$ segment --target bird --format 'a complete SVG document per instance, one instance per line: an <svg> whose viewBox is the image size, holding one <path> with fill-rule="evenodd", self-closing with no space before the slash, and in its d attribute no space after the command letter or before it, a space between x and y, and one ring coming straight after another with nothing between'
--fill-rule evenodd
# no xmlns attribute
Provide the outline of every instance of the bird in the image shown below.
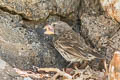
<svg viewBox="0 0 120 80"><path fill-rule="evenodd" d="M72 27L69 26L66 22L60 21L55 21L57 22L53 22L45 26L44 27L43 29L45 30L44 34L47 35L53 35L53 39L52 41L55 48L62 56L64 59L72 63L77 62L81 62L85 60L86 61L90 61L96 58L101 59L103 59L103 56L96 51L85 43L85 39L78 33L73 30Z"/></svg>

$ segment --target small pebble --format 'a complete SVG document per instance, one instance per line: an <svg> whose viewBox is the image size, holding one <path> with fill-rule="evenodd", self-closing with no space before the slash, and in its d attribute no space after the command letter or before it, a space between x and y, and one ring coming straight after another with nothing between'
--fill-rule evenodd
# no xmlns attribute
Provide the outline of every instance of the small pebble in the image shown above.
<svg viewBox="0 0 120 80"><path fill-rule="evenodd" d="M29 77L25 77L24 80L34 80Z"/></svg>

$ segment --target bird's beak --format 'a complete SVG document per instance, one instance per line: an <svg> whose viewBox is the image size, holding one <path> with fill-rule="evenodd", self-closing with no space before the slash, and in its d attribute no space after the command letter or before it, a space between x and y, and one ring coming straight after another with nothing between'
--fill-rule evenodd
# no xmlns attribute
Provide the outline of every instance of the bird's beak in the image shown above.
<svg viewBox="0 0 120 80"><path fill-rule="evenodd" d="M54 34L54 30L52 26L50 25L46 25L43 29L45 30L44 34L50 35Z"/></svg>

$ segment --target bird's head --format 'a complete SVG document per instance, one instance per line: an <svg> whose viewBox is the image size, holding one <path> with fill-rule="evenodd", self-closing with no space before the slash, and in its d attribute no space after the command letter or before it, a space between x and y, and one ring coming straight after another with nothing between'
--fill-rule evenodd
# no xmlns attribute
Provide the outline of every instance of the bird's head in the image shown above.
<svg viewBox="0 0 120 80"><path fill-rule="evenodd" d="M45 31L44 34L50 35L55 34L56 35L60 35L64 32L72 29L67 23L60 21L56 21L58 22L54 22L49 25L47 25L44 27Z"/></svg>

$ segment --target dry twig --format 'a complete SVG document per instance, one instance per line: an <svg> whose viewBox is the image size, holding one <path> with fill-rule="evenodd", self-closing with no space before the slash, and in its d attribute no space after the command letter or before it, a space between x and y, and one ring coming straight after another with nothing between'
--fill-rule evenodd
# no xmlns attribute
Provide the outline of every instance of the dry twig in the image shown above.
<svg viewBox="0 0 120 80"><path fill-rule="evenodd" d="M55 75L51 78L54 80L59 76L63 76L69 79L70 80L72 80L72 76L68 74L63 71L60 70L56 68L39 68L38 71L53 72L57 72L56 75Z"/></svg>

